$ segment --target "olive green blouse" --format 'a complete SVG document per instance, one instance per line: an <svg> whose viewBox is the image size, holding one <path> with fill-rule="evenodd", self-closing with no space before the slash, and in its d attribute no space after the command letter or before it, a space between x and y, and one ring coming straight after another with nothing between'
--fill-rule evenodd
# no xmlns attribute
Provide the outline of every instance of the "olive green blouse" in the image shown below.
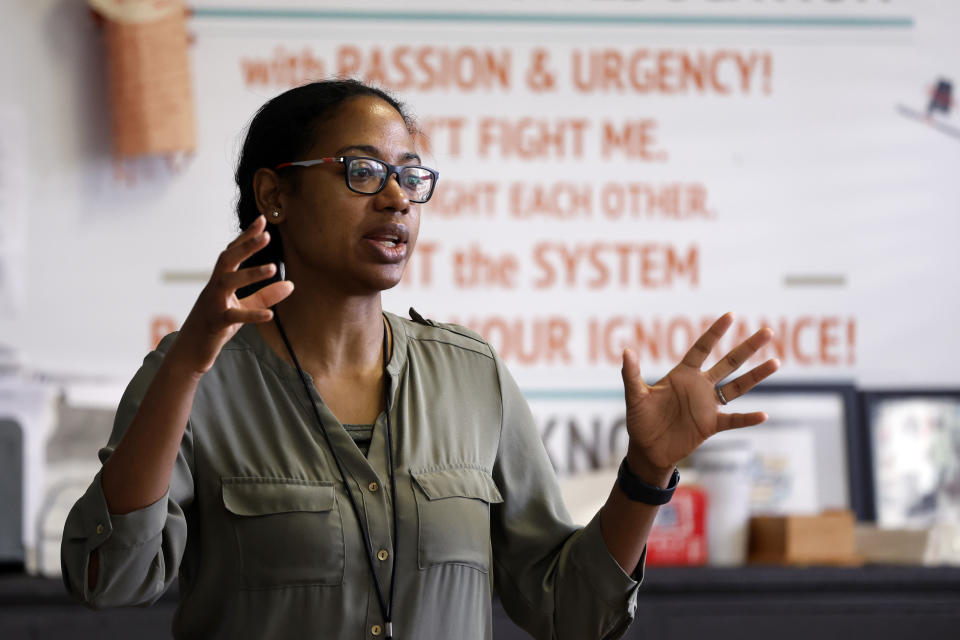
<svg viewBox="0 0 960 640"><path fill-rule="evenodd" d="M108 513L99 473L67 518L61 550L64 581L69 591L93 608L150 604L178 577L181 599L172 625L175 638L375 639L383 636L383 623L359 527L345 491L352 492L367 526L381 584L390 585L392 516L385 446L385 414L378 417L366 456L309 385L349 479L344 487L296 372L263 341L256 327L246 324L224 348L212 369L201 379L166 497L149 506L124 516ZM491 639L491 596L496 591L510 617L535 637L578 640L621 637L633 617L642 565L632 577L623 571L605 547L596 516L584 529L572 525L525 399L497 355L479 336L461 327L425 321L414 322L386 313L395 342L388 366L390 413L394 436L399 533L393 628L395 639ZM149 354L123 396L109 443L98 454L106 461L130 422L174 337L173 333ZM85 579L90 552L98 549L100 577L92 590Z"/></svg>

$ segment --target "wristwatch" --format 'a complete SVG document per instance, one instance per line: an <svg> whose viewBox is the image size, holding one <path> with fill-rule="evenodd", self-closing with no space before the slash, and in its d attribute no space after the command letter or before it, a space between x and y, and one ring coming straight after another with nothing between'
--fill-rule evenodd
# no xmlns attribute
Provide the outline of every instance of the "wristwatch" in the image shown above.
<svg viewBox="0 0 960 640"><path fill-rule="evenodd" d="M625 457L618 470L618 485L630 500L656 506L668 503L679 483L679 472L675 467L667 488L662 488L647 483L631 473Z"/></svg>

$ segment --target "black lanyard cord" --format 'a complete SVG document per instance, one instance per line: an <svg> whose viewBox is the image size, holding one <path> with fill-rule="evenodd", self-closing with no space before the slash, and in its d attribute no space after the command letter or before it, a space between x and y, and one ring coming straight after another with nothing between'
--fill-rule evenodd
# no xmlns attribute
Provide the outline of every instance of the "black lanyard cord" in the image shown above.
<svg viewBox="0 0 960 640"><path fill-rule="evenodd" d="M381 612L384 618L385 640L391 640L393 636L392 615L397 570L398 526L398 517L396 505L396 484L393 455L390 414L390 395L391 379L387 373L388 355L388 338L386 325L384 329L383 350L385 411L387 424L386 435L387 456L391 495L391 505L393 513L393 541L392 570L389 600L385 599L377 573L369 534L346 478L345 472L311 393L309 384L274 307L274 322L297 370L315 416L333 457L352 508L361 530L370 571L376 591Z"/></svg>

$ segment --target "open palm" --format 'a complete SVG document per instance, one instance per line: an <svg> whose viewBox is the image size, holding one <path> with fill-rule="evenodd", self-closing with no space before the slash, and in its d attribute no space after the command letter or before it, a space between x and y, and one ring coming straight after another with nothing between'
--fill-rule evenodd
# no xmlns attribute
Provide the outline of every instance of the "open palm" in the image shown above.
<svg viewBox="0 0 960 640"><path fill-rule="evenodd" d="M671 471L676 464L691 453L705 440L719 431L755 425L767 420L764 412L740 413L726 413L719 410L722 405L716 385L739 368L771 340L773 333L769 328L762 329L730 351L708 371L701 370L706 358L732 324L733 316L728 313L718 319L695 343L680 362L663 378L651 386L642 379L636 355L629 349L624 352L622 372L625 392L627 429L630 441L631 457L642 460L648 469L661 473ZM741 396L778 369L778 360L770 359L719 388L727 402Z"/></svg>

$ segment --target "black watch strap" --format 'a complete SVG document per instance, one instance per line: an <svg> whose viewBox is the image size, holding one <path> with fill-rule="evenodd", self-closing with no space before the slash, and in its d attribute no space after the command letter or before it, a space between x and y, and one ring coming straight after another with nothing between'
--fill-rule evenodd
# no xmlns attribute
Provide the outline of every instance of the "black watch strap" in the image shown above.
<svg viewBox="0 0 960 640"><path fill-rule="evenodd" d="M644 482L630 471L625 457L618 470L618 485L630 500L656 506L668 503L679 483L679 471L675 468L667 488L662 488Z"/></svg>

